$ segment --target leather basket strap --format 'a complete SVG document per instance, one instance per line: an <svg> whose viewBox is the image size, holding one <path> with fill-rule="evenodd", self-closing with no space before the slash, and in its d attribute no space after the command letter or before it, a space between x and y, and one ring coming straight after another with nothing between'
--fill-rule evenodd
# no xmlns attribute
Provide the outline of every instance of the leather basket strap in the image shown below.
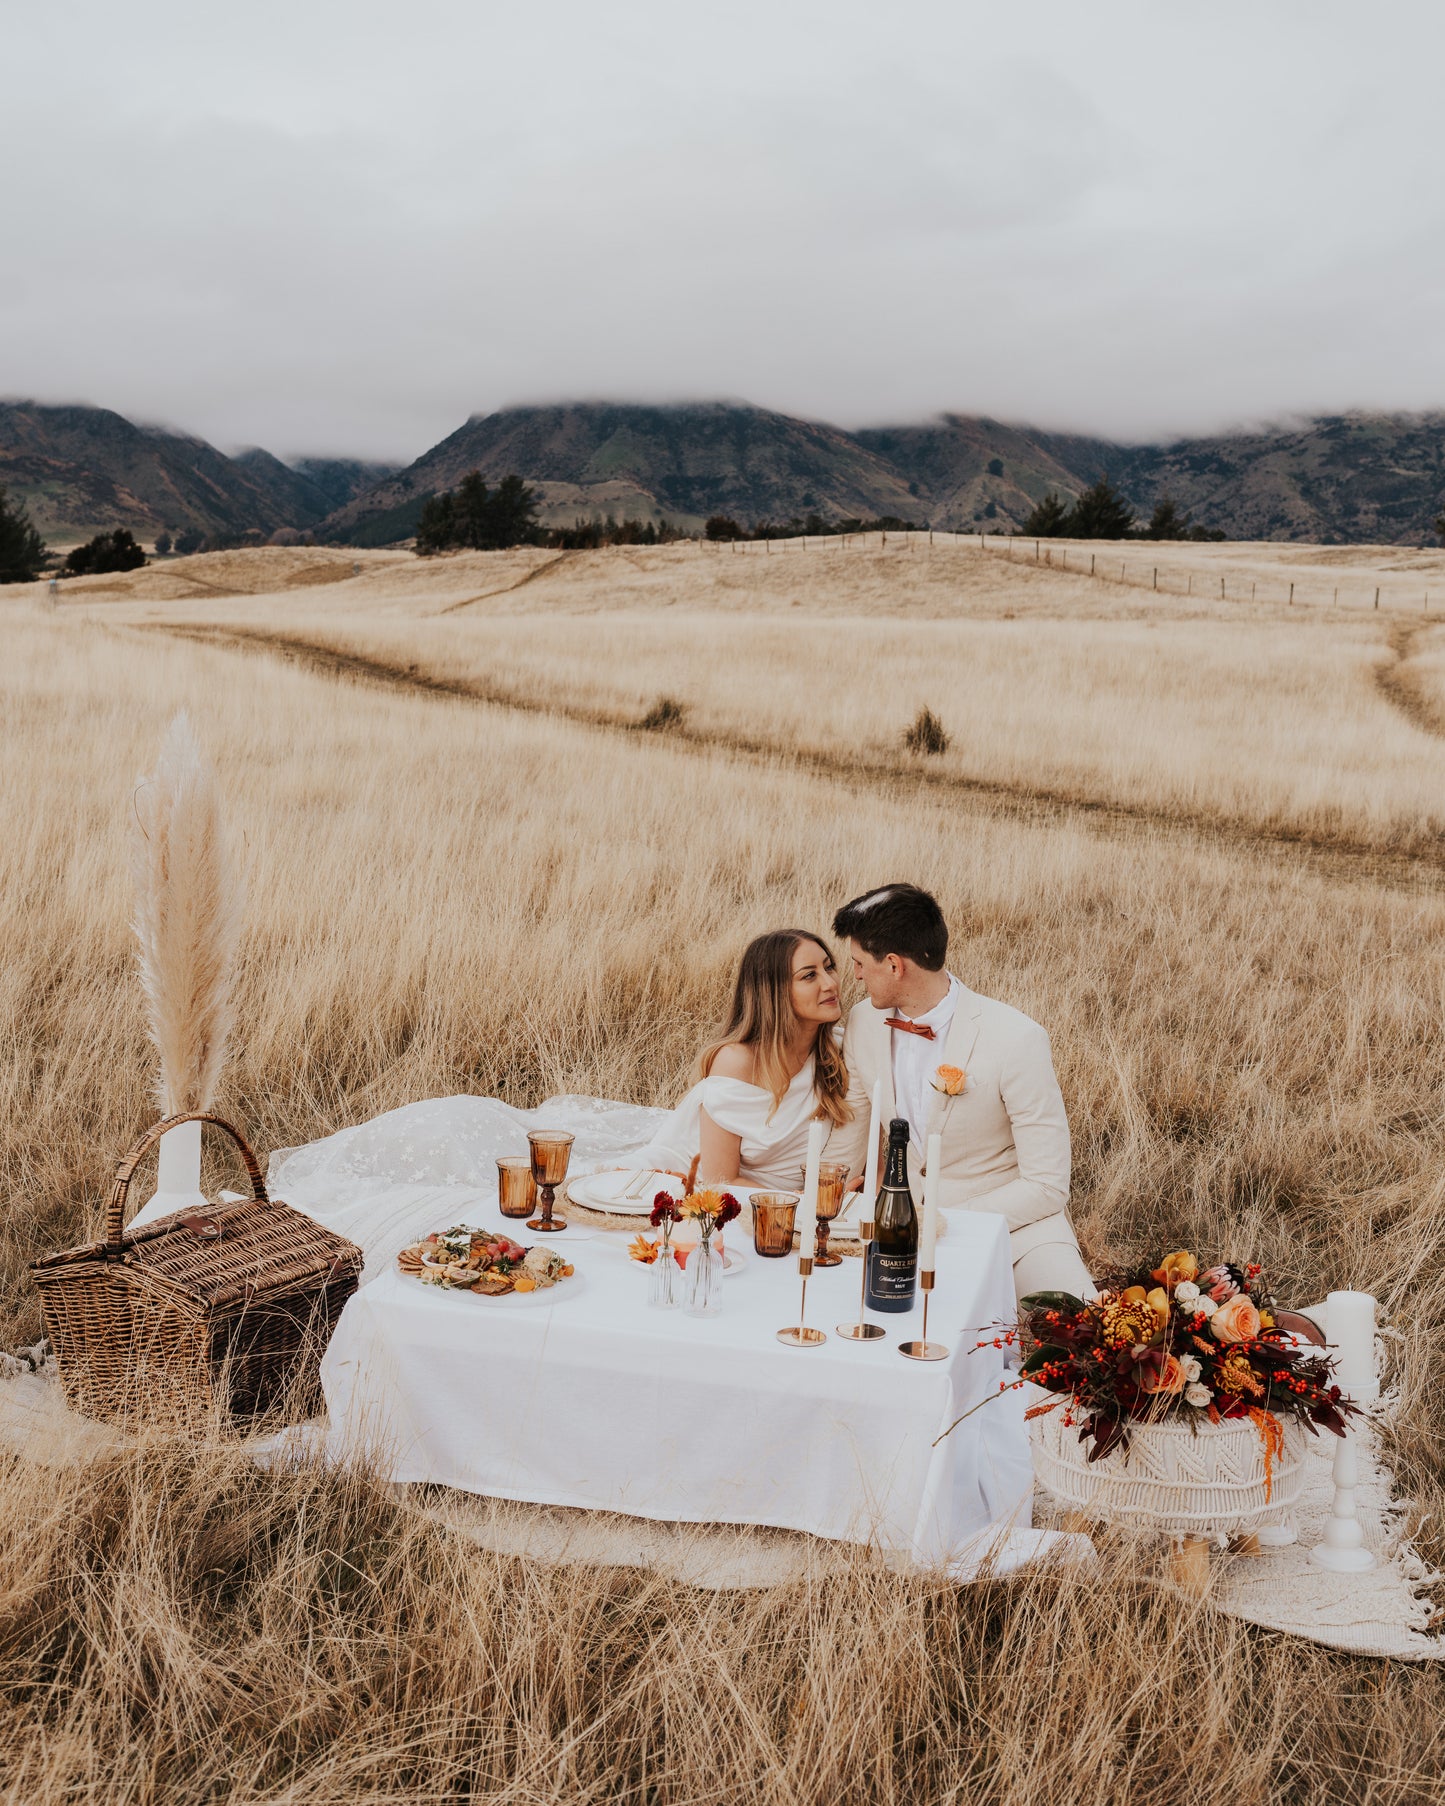
<svg viewBox="0 0 1445 1806"><path fill-rule="evenodd" d="M143 1134L122 1159L115 1174L107 1206L105 1255L107 1259L118 1259L122 1255L129 1186L139 1163L169 1130L191 1121L213 1124L226 1132L238 1147L246 1168L255 1202L270 1203L257 1158L241 1132L229 1121L212 1113L196 1112L176 1115L160 1120Z"/></svg>

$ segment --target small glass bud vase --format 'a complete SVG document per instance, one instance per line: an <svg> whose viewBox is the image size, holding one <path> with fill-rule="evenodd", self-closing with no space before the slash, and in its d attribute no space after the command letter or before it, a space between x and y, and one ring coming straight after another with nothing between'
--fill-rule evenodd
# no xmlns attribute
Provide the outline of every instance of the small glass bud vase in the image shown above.
<svg viewBox="0 0 1445 1806"><path fill-rule="evenodd" d="M696 1244L689 1257L686 1270L687 1286L685 1313L694 1316L714 1316L720 1312L724 1264L724 1256L710 1237Z"/></svg>
<svg viewBox="0 0 1445 1806"><path fill-rule="evenodd" d="M662 1241L657 1257L652 1263L649 1273L648 1305L653 1308L668 1309L678 1308L681 1303L682 1276L669 1240Z"/></svg>

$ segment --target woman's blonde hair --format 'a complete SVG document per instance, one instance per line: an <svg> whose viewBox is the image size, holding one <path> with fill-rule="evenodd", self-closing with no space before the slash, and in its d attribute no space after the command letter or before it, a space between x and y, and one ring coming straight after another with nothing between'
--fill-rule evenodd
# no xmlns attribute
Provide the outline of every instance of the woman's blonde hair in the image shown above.
<svg viewBox="0 0 1445 1806"><path fill-rule="evenodd" d="M754 939L742 953L729 1017L722 1036L703 1051L699 1071L706 1078L720 1050L727 1045L747 1045L754 1053L754 1083L772 1094L775 1110L791 1083L786 1053L798 1021L791 998L793 953L805 941L818 945L831 963L833 956L825 940L811 932L794 929L769 932ZM818 1116L838 1126L853 1115L846 1101L849 1080L833 1024L819 1023L814 1043L814 1086Z"/></svg>

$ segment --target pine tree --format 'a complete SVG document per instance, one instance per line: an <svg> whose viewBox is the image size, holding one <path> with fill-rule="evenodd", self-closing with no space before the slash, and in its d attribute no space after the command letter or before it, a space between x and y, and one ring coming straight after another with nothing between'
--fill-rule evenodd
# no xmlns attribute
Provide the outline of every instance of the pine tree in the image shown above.
<svg viewBox="0 0 1445 1806"><path fill-rule="evenodd" d="M1020 532L1029 537L1055 537L1064 534L1071 512L1057 494L1051 491L1036 505L1023 524Z"/></svg>
<svg viewBox="0 0 1445 1806"><path fill-rule="evenodd" d="M1166 494L1161 496L1156 503L1144 536L1153 540L1182 540L1188 538L1190 533L1191 516L1187 514L1181 515L1173 499Z"/></svg>
<svg viewBox="0 0 1445 1806"><path fill-rule="evenodd" d="M1102 473L1095 484L1079 496L1069 514L1065 529L1067 536L1082 539L1122 539L1128 536L1134 524L1134 514Z"/></svg>
<svg viewBox="0 0 1445 1806"><path fill-rule="evenodd" d="M0 584L34 581L39 575L45 561L46 546L22 504L8 504L5 489L0 486Z"/></svg>
<svg viewBox="0 0 1445 1806"><path fill-rule="evenodd" d="M426 556L433 555L449 549L456 544L453 496L448 492L442 492L427 499L421 510L416 531L416 549L419 555Z"/></svg>

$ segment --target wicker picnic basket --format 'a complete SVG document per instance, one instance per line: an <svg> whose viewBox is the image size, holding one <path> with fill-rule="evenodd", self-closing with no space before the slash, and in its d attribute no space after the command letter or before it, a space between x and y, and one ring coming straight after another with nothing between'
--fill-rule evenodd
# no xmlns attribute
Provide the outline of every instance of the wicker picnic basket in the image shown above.
<svg viewBox="0 0 1445 1806"><path fill-rule="evenodd" d="M136 1142L118 1166L108 1203L105 1240L47 1256L31 1264L66 1400L92 1418L179 1424L203 1419L244 1424L266 1416L304 1417L319 1403L319 1362L344 1304L356 1289L363 1260L360 1249L293 1208L269 1198L256 1157L239 1130L218 1115L195 1113L161 1120ZM170 1215L129 1234L124 1231L129 1187L138 1164L168 1130L188 1121L211 1122L231 1136L243 1157L253 1193L251 1199Z"/></svg>

